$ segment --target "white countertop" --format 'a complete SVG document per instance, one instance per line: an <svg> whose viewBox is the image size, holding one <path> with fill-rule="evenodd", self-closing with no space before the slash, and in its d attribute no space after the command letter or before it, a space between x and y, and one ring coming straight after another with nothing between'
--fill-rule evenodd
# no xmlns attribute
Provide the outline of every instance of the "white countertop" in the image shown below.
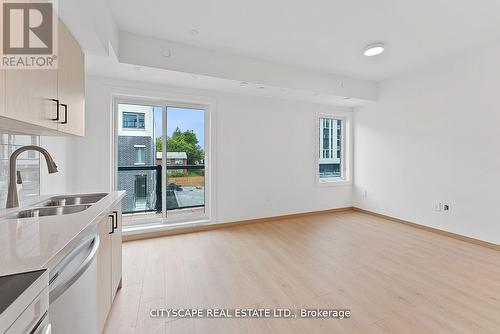
<svg viewBox="0 0 500 334"><path fill-rule="evenodd" d="M42 269L50 269L62 256L63 250L84 230L108 214L108 210L122 199L125 195L125 191L116 191L109 194L86 210L78 213L56 216L16 219L0 218L0 276ZM21 208L0 210L0 217L29 207L23 204ZM37 203L59 195L40 196L30 204Z"/></svg>

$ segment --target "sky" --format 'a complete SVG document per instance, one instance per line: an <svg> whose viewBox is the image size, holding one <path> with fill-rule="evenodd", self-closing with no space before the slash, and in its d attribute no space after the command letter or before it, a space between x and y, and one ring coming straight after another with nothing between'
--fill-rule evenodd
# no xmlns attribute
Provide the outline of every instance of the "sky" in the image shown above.
<svg viewBox="0 0 500 334"><path fill-rule="evenodd" d="M204 110L172 107L167 107L167 135L171 136L176 127L180 127L181 131L193 130L197 137L200 146L204 149ZM155 136L159 138L162 134L162 107L154 107Z"/></svg>

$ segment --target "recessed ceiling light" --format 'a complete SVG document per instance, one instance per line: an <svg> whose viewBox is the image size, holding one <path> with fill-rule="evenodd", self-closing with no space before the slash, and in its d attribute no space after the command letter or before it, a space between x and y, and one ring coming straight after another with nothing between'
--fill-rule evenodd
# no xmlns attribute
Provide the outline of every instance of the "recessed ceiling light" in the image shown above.
<svg viewBox="0 0 500 334"><path fill-rule="evenodd" d="M240 82L240 86L244 87L248 86L248 82Z"/></svg>
<svg viewBox="0 0 500 334"><path fill-rule="evenodd" d="M265 89L265 86L260 86L257 88L261 89Z"/></svg>
<svg viewBox="0 0 500 334"><path fill-rule="evenodd" d="M343 100L349 100L352 98L348 97L343 97Z"/></svg>
<svg viewBox="0 0 500 334"><path fill-rule="evenodd" d="M380 54L384 52L385 46L383 43L373 43L375 44L371 44L365 47L364 51L364 55L368 57L375 56Z"/></svg>
<svg viewBox="0 0 500 334"><path fill-rule="evenodd" d="M199 34L199 31L198 30L194 28L190 28L189 31L191 35L195 36Z"/></svg>
<svg viewBox="0 0 500 334"><path fill-rule="evenodd" d="M143 69L139 66L134 66L133 69L139 71Z"/></svg>

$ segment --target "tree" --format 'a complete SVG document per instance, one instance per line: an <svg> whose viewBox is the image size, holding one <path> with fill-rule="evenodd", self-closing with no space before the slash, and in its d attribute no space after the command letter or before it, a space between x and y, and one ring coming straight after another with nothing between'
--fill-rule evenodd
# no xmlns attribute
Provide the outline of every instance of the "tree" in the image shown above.
<svg viewBox="0 0 500 334"><path fill-rule="evenodd" d="M156 145L156 152L162 152L162 139L163 138L160 137L156 138L155 147Z"/></svg>
<svg viewBox="0 0 500 334"><path fill-rule="evenodd" d="M198 145L199 142L194 131L190 130L182 131L177 127L172 134L172 136L167 136L167 150L171 152L186 152L188 161L188 164L195 164L200 161L204 159L204 152L202 148ZM162 152L162 138L156 138L156 148L157 152Z"/></svg>

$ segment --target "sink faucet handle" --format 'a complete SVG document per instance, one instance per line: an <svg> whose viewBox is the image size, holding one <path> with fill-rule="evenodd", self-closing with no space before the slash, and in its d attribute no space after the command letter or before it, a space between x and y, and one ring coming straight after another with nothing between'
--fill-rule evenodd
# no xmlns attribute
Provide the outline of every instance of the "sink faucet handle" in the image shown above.
<svg viewBox="0 0 500 334"><path fill-rule="evenodd" d="M16 171L17 177L17 182L15 182L19 185L23 183L22 176L21 178L21 173L18 169L18 171Z"/></svg>

